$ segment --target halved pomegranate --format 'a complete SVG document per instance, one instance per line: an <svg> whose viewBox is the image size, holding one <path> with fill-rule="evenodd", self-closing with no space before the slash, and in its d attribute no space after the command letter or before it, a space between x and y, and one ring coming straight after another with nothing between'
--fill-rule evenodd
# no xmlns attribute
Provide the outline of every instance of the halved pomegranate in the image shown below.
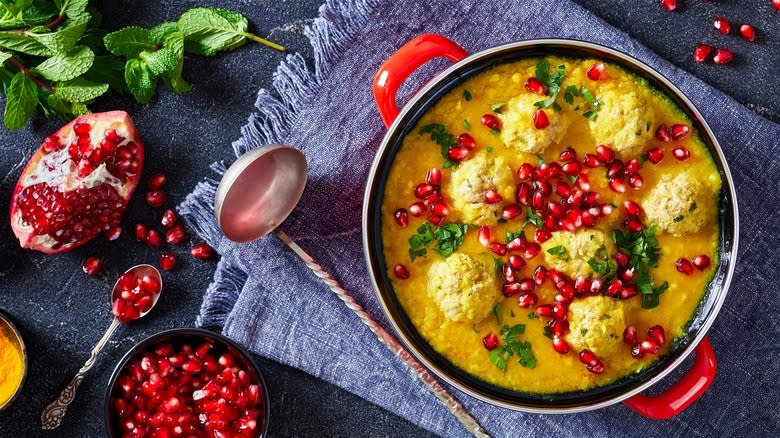
<svg viewBox="0 0 780 438"><path fill-rule="evenodd" d="M144 146L129 115L122 110L84 115L65 125L54 134L48 137L27 163L12 193L10 212L12 228L22 247L49 253L61 253L82 245L101 233L119 225L122 214L139 182L144 156Z"/></svg>

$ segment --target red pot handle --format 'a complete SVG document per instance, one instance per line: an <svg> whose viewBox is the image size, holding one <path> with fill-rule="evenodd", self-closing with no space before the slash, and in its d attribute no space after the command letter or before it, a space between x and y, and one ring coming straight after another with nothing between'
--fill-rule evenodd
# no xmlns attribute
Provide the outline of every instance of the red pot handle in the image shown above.
<svg viewBox="0 0 780 438"><path fill-rule="evenodd" d="M469 55L464 49L445 37L434 34L425 34L417 37L407 43L386 60L376 73L373 84L373 90L376 103L384 124L389 126L400 112L395 101L398 90L404 81L418 68L432 59L439 57L445 57L455 62L459 61Z"/></svg>
<svg viewBox="0 0 780 438"><path fill-rule="evenodd" d="M715 355L708 338L704 337L695 349L695 361L691 370L670 388L661 394L654 396L636 395L624 401L627 406L646 417L657 420L663 420L671 418L683 411L706 391L714 380L717 368Z"/></svg>

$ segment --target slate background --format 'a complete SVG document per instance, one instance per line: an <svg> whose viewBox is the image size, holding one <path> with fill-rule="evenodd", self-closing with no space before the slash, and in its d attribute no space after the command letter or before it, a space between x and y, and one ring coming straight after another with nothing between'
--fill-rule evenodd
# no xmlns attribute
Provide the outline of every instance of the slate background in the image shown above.
<svg viewBox="0 0 780 438"><path fill-rule="evenodd" d="M103 399L108 377L122 354L143 338L168 327L193 326L203 292L210 281L217 261L197 261L186 255L190 242L173 250L179 254L179 268L165 275L166 291L154 311L143 320L118 330L81 386L60 430L48 434L40 430L39 413L59 392L86 359L89 351L111 321L107 292L121 271L142 261L157 264L160 253L135 242L128 232L135 223L157 224L162 211L153 211L136 195L125 217L125 235L111 244L98 240L65 255L48 256L19 249L6 219L0 219L0 307L10 312L26 339L31 362L23 394L0 417L0 437L36 436L103 436ZM780 122L780 15L767 0L701 2L680 0L681 8L672 14L663 10L655 0L621 1L575 0L609 22L621 28L663 56L728 93L758 113ZM104 98L92 108L96 111L122 108L131 113L148 147L143 179L158 170L168 174L171 205L180 201L208 171L207 166L217 159L233 160L230 144L252 110L257 89L270 86L271 77L283 55L259 45L249 45L235 52L214 58L187 58L184 75L196 85L190 94L178 95L165 92L144 108L123 97ZM406 421L351 394L294 369L258 357L271 391L271 436L425 436L430 435ZM222 6L246 14L258 35L267 36L311 60L311 49L302 31L315 18L321 0L157 1L104 1L97 1L107 27L116 28L130 24L148 26L176 17L187 8L202 5ZM0 206L9 206L9 194L25 162L45 137L62 123L37 116L24 130L12 133L0 128ZM698 41L731 48L738 54L734 64L726 67L693 63L690 54ZM91 255L100 255L106 268L99 278L86 277L79 268L83 259ZM759 41L749 45L738 36L737 29L744 19L759 29ZM732 21L732 36L719 35L710 25L715 15L724 15Z"/></svg>

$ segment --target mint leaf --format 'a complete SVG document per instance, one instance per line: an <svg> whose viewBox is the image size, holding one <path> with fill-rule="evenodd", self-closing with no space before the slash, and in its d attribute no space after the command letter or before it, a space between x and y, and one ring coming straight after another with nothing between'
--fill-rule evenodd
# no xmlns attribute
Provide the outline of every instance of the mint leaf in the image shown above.
<svg viewBox="0 0 780 438"><path fill-rule="evenodd" d="M151 49L155 46L150 37L150 31L136 26L130 26L108 34L104 38L105 47L113 54L117 56L124 56L130 58L136 58L142 51Z"/></svg>
<svg viewBox="0 0 780 438"><path fill-rule="evenodd" d="M81 78L77 78L73 80L57 84L56 88L55 95L63 100L71 102L77 102L81 103L90 101L105 93L110 88L108 84L95 83Z"/></svg>
<svg viewBox="0 0 780 438"><path fill-rule="evenodd" d="M138 102L143 104L149 102L154 94L156 86L156 80L149 69L145 62L137 59L129 59L125 66L125 81L129 90Z"/></svg>
<svg viewBox="0 0 780 438"><path fill-rule="evenodd" d="M0 32L0 47L13 51L35 56L49 57L55 54L48 47L40 43L34 38L30 36L7 32Z"/></svg>
<svg viewBox="0 0 780 438"><path fill-rule="evenodd" d="M13 56L11 53L0 51L0 64L1 64Z"/></svg>
<svg viewBox="0 0 780 438"><path fill-rule="evenodd" d="M28 77L24 73L20 72L14 75L6 91L6 104L4 114L4 122L7 129L14 130L24 127L27 121L31 116L38 102L38 92L37 85Z"/></svg>
<svg viewBox="0 0 780 438"><path fill-rule="evenodd" d="M84 33L91 18L90 14L86 13L70 20L66 26L56 32L44 33L31 33L29 35L54 53L62 53L67 52L73 48L79 39Z"/></svg>
<svg viewBox="0 0 780 438"><path fill-rule="evenodd" d="M153 52L147 51L140 52L140 58L146 62L150 70L156 77L163 73L174 70L183 60L184 41L182 32L173 32L165 37L162 44L162 48Z"/></svg>
<svg viewBox="0 0 780 438"><path fill-rule="evenodd" d="M82 77L93 82L105 83L109 84L110 88L122 95L128 92L127 86L124 79L125 63L117 57L109 55L95 57L94 61L91 67Z"/></svg>
<svg viewBox="0 0 780 438"><path fill-rule="evenodd" d="M38 0L33 2L30 6L22 11L21 16L21 20L29 27L44 25L53 20L58 14L58 10L55 5L47 1Z"/></svg>
<svg viewBox="0 0 780 438"><path fill-rule="evenodd" d="M35 68L35 71L47 79L55 81L68 81L84 74L91 67L95 57L94 53L87 46L81 46L75 48L68 52L63 54L58 54L44 61Z"/></svg>
<svg viewBox="0 0 780 438"><path fill-rule="evenodd" d="M186 41L185 49L194 53L205 56L212 56L221 51L234 50L245 43L248 32L248 22L245 17L232 12L216 8L194 8L182 14L178 21L179 29L184 33Z"/></svg>
<svg viewBox="0 0 780 438"><path fill-rule="evenodd" d="M85 12L88 5L88 0L53 0L58 9L59 7L60 15L65 15L70 18L74 18L80 16Z"/></svg>
<svg viewBox="0 0 780 438"><path fill-rule="evenodd" d="M160 43L170 34L179 30L177 22L163 22L149 29L148 36L151 41L155 43Z"/></svg>

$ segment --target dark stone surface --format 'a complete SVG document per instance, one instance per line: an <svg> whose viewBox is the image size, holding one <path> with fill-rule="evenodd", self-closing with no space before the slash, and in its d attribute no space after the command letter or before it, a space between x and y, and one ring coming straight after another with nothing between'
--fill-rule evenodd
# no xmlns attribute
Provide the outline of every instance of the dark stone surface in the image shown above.
<svg viewBox="0 0 780 438"><path fill-rule="evenodd" d="M37 436L101 436L103 432L103 399L109 374L124 352L144 337L170 327L193 326L203 292L211 279L216 261L197 261L186 255L190 243L174 249L181 264L175 272L165 275L166 291L158 306L146 319L119 329L82 385L61 429L47 434L40 430L39 415L88 357L88 353L111 321L107 293L120 272L141 261L156 264L159 253L134 242L128 232L136 222L157 224L161 211L151 211L137 195L126 214L124 236L112 244L97 240L68 254L51 256L19 250L6 219L0 220L0 306L12 313L27 342L31 363L23 394L7 411L0 413L0 437ZM621 27L665 57L725 91L765 116L778 120L780 112L780 13L772 10L769 0L708 2L684 1L680 12L667 13L655 2L576 0L610 22ZM157 171L164 171L170 179L169 192L172 202L179 202L208 171L206 166L217 159L232 160L230 144L252 110L257 88L270 86L273 71L284 56L262 46L252 45L216 58L187 58L184 75L196 85L190 94L176 95L163 91L151 104L140 107L127 98L103 98L94 110L124 108L132 114L148 148L144 178ZM423 436L427 433L380 408L303 372L258 358L269 383L272 409L271 436ZM247 15L259 35L268 36L311 59L311 49L301 30L316 16L320 0L292 1L132 1L110 2L106 0L99 3L108 27L118 27L132 23L147 26L177 16L189 7L206 4L231 8ZM8 206L10 192L29 154L62 123L36 117L26 130L10 133L0 128L0 206ZM695 65L690 54L699 40L730 47L739 54L733 66ZM734 34L728 37L717 34L710 26L715 15L727 15L736 29L741 19L751 21L760 31L759 41L751 46ZM106 267L100 278L87 277L79 270L83 258L99 254Z"/></svg>

